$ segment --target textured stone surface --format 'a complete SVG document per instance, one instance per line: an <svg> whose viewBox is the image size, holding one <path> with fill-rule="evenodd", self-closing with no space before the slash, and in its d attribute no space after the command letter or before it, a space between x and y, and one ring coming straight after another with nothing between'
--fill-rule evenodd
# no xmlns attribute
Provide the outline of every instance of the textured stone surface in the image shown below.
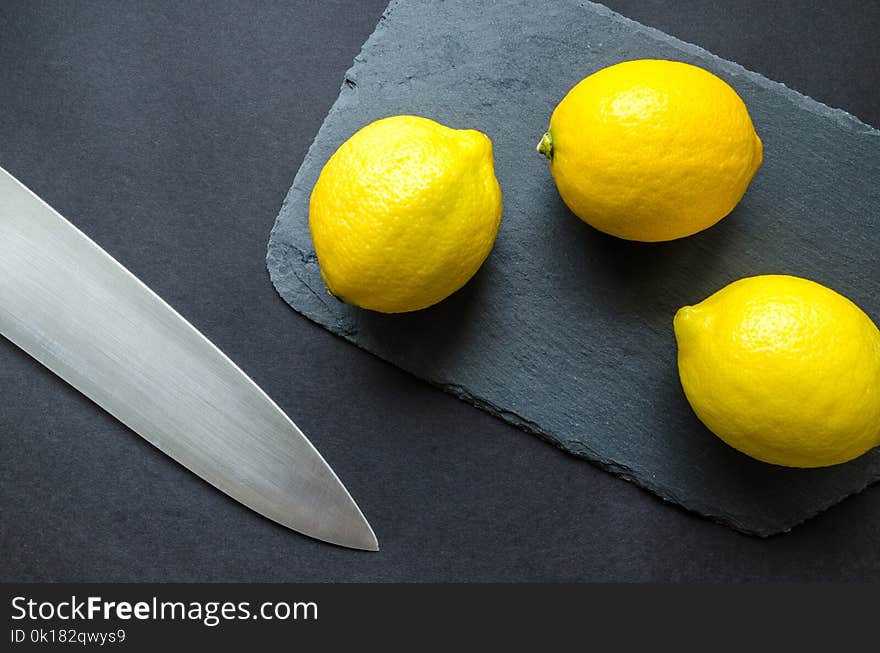
<svg viewBox="0 0 880 653"><path fill-rule="evenodd" d="M849 296L874 318L880 317L879 229L880 133L842 111L831 109L728 61L590 3L560 2L542 9L540 21L525 2L498 2L477 8L471 2L394 1L347 74L339 96L312 145L283 206L269 243L268 264L274 286L293 308L351 342L508 421L688 509L749 533L765 535L784 531L880 478L880 453L876 450L851 463L823 470L789 470L751 460L721 443L698 422L684 399L677 379L672 317L677 307L698 301L736 278L763 273L788 273L812 278ZM648 57L677 59L701 65L726 79L744 97L765 147L765 162L740 206L717 226L697 236L667 244L634 244L604 236L581 223L561 204L544 159L533 150L556 104L571 86L587 74L621 60ZM497 175L504 191L505 213L496 247L483 268L465 288L439 306L414 314L387 316L363 311L334 301L322 285L307 226L308 195L322 166L340 143L365 124L380 117L403 113L422 114L454 127L475 127L494 140Z"/></svg>

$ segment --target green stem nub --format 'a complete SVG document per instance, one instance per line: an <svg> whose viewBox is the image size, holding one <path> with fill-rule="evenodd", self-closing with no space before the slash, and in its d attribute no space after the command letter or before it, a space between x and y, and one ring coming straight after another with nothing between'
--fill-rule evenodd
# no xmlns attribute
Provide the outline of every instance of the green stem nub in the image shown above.
<svg viewBox="0 0 880 653"><path fill-rule="evenodd" d="M537 151L544 155L548 160L552 160L553 150L553 146L552 137L550 131L547 131L542 137L537 147Z"/></svg>

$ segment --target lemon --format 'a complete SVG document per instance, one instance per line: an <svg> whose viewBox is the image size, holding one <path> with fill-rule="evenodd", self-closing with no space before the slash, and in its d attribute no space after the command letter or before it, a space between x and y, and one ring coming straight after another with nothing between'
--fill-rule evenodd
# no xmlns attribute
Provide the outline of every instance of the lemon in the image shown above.
<svg viewBox="0 0 880 653"><path fill-rule="evenodd" d="M629 240L664 241L684 237L710 227L734 210L762 162L763 148L744 103L729 85L705 69L680 62L660 60L638 60L620 63L601 70L578 83L556 107L538 149L550 159L550 169L562 199L577 216L600 231Z"/></svg>
<svg viewBox="0 0 880 653"><path fill-rule="evenodd" d="M502 211L501 191L495 175L492 143L486 135L476 130L456 130L418 116L394 116L368 124L340 146L322 170L310 198L309 224L321 272L328 290L342 301L379 312L392 313L412 311L431 306L458 290L476 273L492 249L499 228Z"/></svg>
<svg viewBox="0 0 880 653"><path fill-rule="evenodd" d="M674 320L680 378L685 393L697 416L709 429L734 448L762 461L793 467L819 467L845 462L880 444L880 332L868 316L847 298L817 283L793 276L765 275L735 281L697 305L680 309Z"/></svg>

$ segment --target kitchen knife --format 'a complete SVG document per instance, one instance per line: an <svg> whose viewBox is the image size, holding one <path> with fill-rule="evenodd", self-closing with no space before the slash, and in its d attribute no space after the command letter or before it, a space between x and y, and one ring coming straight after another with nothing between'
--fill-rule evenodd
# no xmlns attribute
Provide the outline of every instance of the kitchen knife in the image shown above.
<svg viewBox="0 0 880 653"><path fill-rule="evenodd" d="M378 551L377 538L356 503L324 459L286 414L246 375L212 343L124 267L6 171L0 168L0 333L162 451L216 487L258 513L303 534L343 546Z"/></svg>

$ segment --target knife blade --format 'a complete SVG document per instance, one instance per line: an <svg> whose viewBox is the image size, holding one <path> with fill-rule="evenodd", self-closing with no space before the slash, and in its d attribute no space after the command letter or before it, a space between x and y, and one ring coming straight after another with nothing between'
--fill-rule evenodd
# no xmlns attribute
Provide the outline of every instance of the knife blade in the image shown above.
<svg viewBox="0 0 880 653"><path fill-rule="evenodd" d="M364 515L332 469L287 415L238 367L194 327L123 266L4 169L0 167L0 333L167 455L249 508L297 532L338 545L365 550L378 550L378 542Z"/></svg>

